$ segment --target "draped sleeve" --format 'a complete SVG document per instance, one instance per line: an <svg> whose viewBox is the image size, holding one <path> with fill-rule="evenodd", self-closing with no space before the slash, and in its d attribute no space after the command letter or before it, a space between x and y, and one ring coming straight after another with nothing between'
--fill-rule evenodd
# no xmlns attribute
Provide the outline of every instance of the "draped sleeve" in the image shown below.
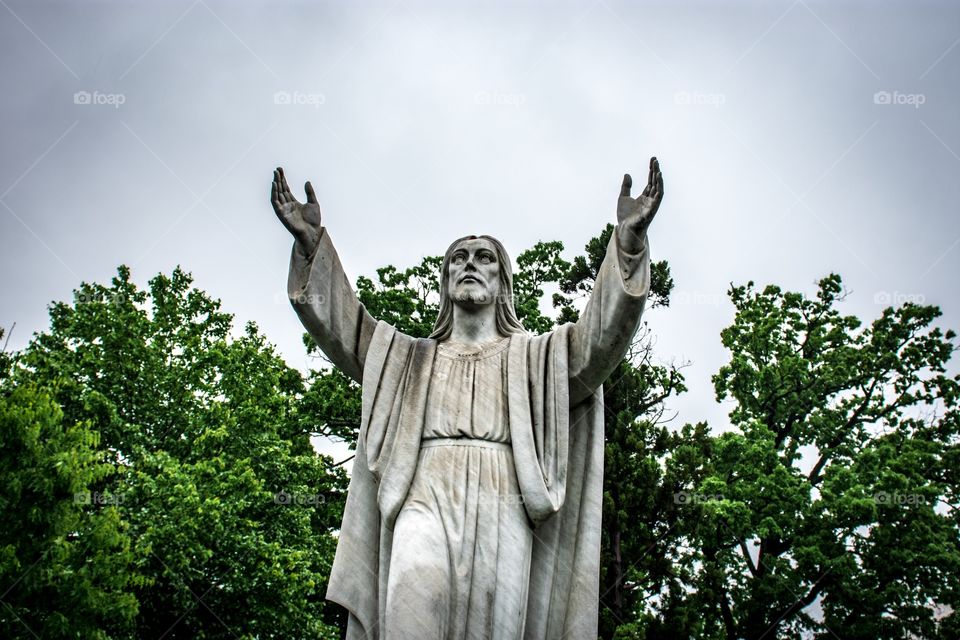
<svg viewBox="0 0 960 640"><path fill-rule="evenodd" d="M292 253L288 281L288 296L303 325L332 363L358 382L362 380L366 354L377 323L358 299L348 280L326 228L322 228L317 248L312 256L303 256L295 245Z"/></svg>
<svg viewBox="0 0 960 640"><path fill-rule="evenodd" d="M606 380L624 356L638 327L650 287L649 246L645 237L641 250L635 254L626 253L619 247L617 228L611 236L604 260L599 270L588 304L569 334L570 404L574 406L586 399Z"/></svg>

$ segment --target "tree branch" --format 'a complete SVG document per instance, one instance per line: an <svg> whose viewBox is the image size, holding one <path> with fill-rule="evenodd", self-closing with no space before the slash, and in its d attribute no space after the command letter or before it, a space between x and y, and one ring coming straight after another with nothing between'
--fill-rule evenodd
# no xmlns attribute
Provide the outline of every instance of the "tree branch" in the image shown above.
<svg viewBox="0 0 960 640"><path fill-rule="evenodd" d="M754 578L759 577L758 567L754 566L753 562L748 549L744 538L739 538L738 542L744 558L750 571Z"/></svg>
<svg viewBox="0 0 960 640"><path fill-rule="evenodd" d="M774 621L773 626L778 627L781 622L790 619L800 611L810 605L819 595L825 585L825 578L831 572L827 569L814 583L808 593L786 608L774 613L772 617Z"/></svg>

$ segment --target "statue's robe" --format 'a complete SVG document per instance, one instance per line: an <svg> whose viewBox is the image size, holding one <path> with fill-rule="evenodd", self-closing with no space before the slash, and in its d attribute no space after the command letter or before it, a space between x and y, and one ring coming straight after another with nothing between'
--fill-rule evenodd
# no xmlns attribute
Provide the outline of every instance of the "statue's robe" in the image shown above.
<svg viewBox="0 0 960 640"><path fill-rule="evenodd" d="M649 287L649 261L646 241L637 255L620 251L615 231L588 304L577 323L564 325L544 335L513 334L507 347L506 385L510 449L532 540L526 587L523 638L542 640L555 638L592 639L597 637L603 457L603 405L601 385L622 358L638 326ZM362 420L345 511L326 597L349 610L348 640L384 638L395 526L417 474L425 414L437 350L436 340L411 338L372 318L356 298L327 233L323 232L315 255L306 258L294 251L287 293L303 323L333 363L362 384ZM496 624L481 637L503 638ZM437 612L422 611L426 619Z"/></svg>

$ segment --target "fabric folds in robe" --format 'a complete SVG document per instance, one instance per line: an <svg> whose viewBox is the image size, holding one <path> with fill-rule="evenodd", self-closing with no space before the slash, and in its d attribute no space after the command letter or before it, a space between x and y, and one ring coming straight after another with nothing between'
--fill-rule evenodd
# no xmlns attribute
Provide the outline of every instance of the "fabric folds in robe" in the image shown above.
<svg viewBox="0 0 960 640"><path fill-rule="evenodd" d="M533 536L524 638L540 640L551 638L593 638L597 637L603 450L602 393L600 388L573 409L569 405L568 350L572 324L540 336L515 335L510 338L507 372L508 405L511 445L517 477ZM426 405L437 344L435 340L411 338L380 321L373 334L363 367L362 425L337 552L326 596L349 610L348 639L381 639L395 524L417 470Z"/></svg>

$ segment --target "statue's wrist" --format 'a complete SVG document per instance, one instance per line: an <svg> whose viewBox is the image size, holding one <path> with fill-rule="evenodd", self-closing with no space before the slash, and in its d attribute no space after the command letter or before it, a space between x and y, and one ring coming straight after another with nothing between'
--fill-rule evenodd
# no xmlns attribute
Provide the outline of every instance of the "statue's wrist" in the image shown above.
<svg viewBox="0 0 960 640"><path fill-rule="evenodd" d="M310 261L319 247L322 231L317 231L315 237L307 239L299 237L295 239L295 251L300 258Z"/></svg>
<svg viewBox="0 0 960 640"><path fill-rule="evenodd" d="M625 253L630 254L637 254L643 251L646 244L646 239L647 231L646 226L637 226L622 224L618 227L617 237L619 249Z"/></svg>

